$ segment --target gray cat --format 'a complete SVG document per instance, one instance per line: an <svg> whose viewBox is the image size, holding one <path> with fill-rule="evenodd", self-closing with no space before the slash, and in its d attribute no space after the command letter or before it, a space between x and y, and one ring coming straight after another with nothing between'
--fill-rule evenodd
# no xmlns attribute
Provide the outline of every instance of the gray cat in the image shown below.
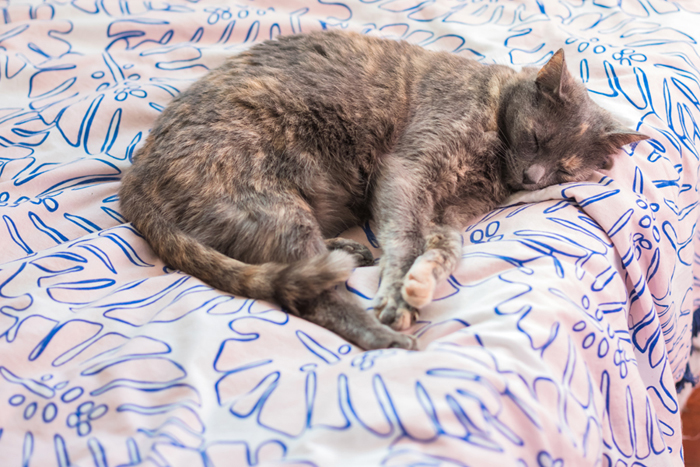
<svg viewBox="0 0 700 467"><path fill-rule="evenodd" d="M224 291L241 296L275 301L289 312L327 328L365 349L390 347L415 348L414 338L395 331L410 328L421 308L431 301L436 284L452 274L461 256L461 229L498 205L513 192L586 179L592 171L607 166L620 147L648 137L622 127L588 97L586 89L569 75L560 49L541 70L527 68L519 72L501 65L484 65L446 52L431 52L407 43L331 31L282 37L259 44L216 68L176 98L163 112L124 177L120 191L121 208L164 262ZM359 243L334 237L347 228L372 218L377 223L384 254L381 260L381 283L373 306L377 319L335 288L357 266L373 264L371 252Z"/></svg>

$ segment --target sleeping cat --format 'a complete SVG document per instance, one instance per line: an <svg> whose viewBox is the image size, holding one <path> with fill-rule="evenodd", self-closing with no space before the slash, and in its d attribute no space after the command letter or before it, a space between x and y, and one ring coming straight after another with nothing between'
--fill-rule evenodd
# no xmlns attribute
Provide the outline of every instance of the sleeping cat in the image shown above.
<svg viewBox="0 0 700 467"><path fill-rule="evenodd" d="M410 327L421 308L431 301L436 284L452 274L461 256L461 229L498 205L512 192L585 179L595 170L606 166L620 147L648 137L622 127L588 97L586 89L568 73L561 49L540 70L527 68L519 72L502 65L484 65L449 53L428 51L408 43L331 31L282 37L259 44L216 68L176 98L163 112L124 178L120 190L121 208L164 262L224 291L240 296L277 301L287 311L327 328L363 348L416 347L413 337L396 332ZM357 266L373 264L371 252L358 242L334 237L347 228L373 218L383 250L380 286L374 302L375 317L335 288Z"/></svg>

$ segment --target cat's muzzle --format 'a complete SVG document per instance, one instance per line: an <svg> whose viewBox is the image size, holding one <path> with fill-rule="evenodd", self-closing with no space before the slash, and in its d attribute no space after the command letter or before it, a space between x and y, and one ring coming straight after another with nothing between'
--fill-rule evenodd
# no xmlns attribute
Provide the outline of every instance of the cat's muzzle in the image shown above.
<svg viewBox="0 0 700 467"><path fill-rule="evenodd" d="M532 191L543 187L545 179L546 172L546 168L540 164L534 164L523 172L522 185L523 189Z"/></svg>

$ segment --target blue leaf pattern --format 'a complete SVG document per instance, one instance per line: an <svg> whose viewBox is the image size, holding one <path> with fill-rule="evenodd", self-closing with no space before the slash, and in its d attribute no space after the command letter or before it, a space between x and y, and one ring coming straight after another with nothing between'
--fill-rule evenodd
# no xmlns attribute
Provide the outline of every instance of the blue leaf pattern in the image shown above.
<svg viewBox="0 0 700 467"><path fill-rule="evenodd" d="M0 455L2 465L188 466L419 466L516 465L538 467L683 465L679 404L673 384L685 376L691 343L692 313L700 304L695 292L700 120L700 62L697 43L698 4L667 0L493 0L253 0L235 3L212 0L57 0L20 2L0 0ZM444 284L411 331L418 336L421 351L380 350L363 352L326 330L287 314L272 304L224 294L187 275L167 269L120 213L117 194L121 176L157 116L173 97L226 58L264 39L326 28L340 28L401 40L485 62L538 67L563 46L570 70L584 82L594 100L624 122L653 138L619 153L614 169L590 180L519 195L465 229L463 262ZM377 289L378 269L357 270L343 288L369 308ZM381 255L371 223L346 232Z"/></svg>

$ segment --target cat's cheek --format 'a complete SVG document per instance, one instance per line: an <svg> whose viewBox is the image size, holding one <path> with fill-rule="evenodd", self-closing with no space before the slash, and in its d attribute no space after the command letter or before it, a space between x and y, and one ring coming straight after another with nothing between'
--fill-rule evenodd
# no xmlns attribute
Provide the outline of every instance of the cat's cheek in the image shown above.
<svg viewBox="0 0 700 467"><path fill-rule="evenodd" d="M603 166L600 168L603 170L609 170L613 168L615 160L614 158L610 156L606 156Z"/></svg>

